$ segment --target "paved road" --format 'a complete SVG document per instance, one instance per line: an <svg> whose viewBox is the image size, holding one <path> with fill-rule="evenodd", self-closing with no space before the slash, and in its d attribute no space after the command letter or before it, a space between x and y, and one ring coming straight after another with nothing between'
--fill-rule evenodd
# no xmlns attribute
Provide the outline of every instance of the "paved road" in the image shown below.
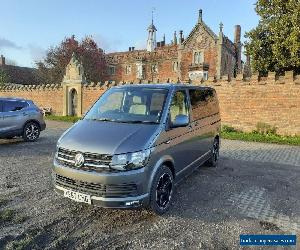
<svg viewBox="0 0 300 250"><path fill-rule="evenodd" d="M57 140L59 136L71 124L58 122L48 122L48 128L36 143L25 143L18 139L10 140L0 140L0 214L8 210L15 211L10 219L3 220L0 215L0 248L15 248L20 245L38 249L138 249L142 248L167 249L239 249L239 235L250 233L272 234L295 233L300 237L300 147L222 140L221 156L218 168L214 169L201 167L186 179L177 187L172 208L164 217L158 217L144 210L112 210L93 207L83 204L78 204L58 196L53 191L51 181L51 166Z"/></svg>

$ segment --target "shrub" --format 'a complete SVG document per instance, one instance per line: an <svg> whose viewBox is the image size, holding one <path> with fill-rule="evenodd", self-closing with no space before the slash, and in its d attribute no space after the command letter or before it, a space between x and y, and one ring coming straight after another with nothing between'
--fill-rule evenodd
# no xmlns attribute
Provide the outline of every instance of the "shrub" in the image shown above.
<svg viewBox="0 0 300 250"><path fill-rule="evenodd" d="M270 135L276 135L277 133L276 134L277 129L276 127L262 122L258 122L256 126L256 130L253 131L253 133L265 134Z"/></svg>
<svg viewBox="0 0 300 250"><path fill-rule="evenodd" d="M222 128L222 132L227 133L234 132L238 132L238 130L231 126L225 125L223 125Z"/></svg>

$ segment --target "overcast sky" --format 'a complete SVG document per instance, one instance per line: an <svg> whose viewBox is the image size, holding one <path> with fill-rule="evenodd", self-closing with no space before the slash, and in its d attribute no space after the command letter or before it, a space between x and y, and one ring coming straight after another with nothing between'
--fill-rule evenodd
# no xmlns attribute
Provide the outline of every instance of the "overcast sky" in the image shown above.
<svg viewBox="0 0 300 250"><path fill-rule="evenodd" d="M78 40L87 35L92 35L99 45L107 52L128 50L129 45L144 49L147 37L146 27L151 23L151 9L155 7L154 22L157 29L157 40L161 40L165 33L168 44L171 40L174 32L183 29L185 38L196 23L199 9L203 8L203 20L218 34L220 21L224 24L224 34L233 39L234 24L241 24L243 33L257 25L258 18L254 10L255 0L146 0L87 0L83 1L75 0L0 0L1 11L0 34L0 52L9 60L20 66L34 66L34 61L42 58L49 47L56 45L65 38L74 34Z"/></svg>

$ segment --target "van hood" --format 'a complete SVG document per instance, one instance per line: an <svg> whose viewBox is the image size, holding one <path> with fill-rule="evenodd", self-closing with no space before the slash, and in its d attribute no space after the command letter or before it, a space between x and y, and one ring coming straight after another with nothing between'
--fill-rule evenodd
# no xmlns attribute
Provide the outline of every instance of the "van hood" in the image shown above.
<svg viewBox="0 0 300 250"><path fill-rule="evenodd" d="M80 120L75 124L59 139L58 144L59 147L82 152L86 152L102 154L119 154L139 151L151 147L152 141L156 136L159 128L159 124L140 124L124 123L88 120Z"/></svg>

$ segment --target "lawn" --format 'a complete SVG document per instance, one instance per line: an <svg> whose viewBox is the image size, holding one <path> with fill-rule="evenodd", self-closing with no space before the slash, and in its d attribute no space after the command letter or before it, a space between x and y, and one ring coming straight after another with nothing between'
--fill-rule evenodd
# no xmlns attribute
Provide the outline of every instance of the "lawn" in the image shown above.
<svg viewBox="0 0 300 250"><path fill-rule="evenodd" d="M230 127L224 126L223 126L221 134L221 137L225 139L237 140L246 141L260 142L269 143L283 144L294 145L300 145L300 136L284 136L272 133L260 133L256 131L250 132L246 132L238 131Z"/></svg>
<svg viewBox="0 0 300 250"><path fill-rule="evenodd" d="M66 122L70 122L74 123L78 121L81 117L71 116L60 116L50 115L46 115L45 118L47 120L61 121Z"/></svg>

